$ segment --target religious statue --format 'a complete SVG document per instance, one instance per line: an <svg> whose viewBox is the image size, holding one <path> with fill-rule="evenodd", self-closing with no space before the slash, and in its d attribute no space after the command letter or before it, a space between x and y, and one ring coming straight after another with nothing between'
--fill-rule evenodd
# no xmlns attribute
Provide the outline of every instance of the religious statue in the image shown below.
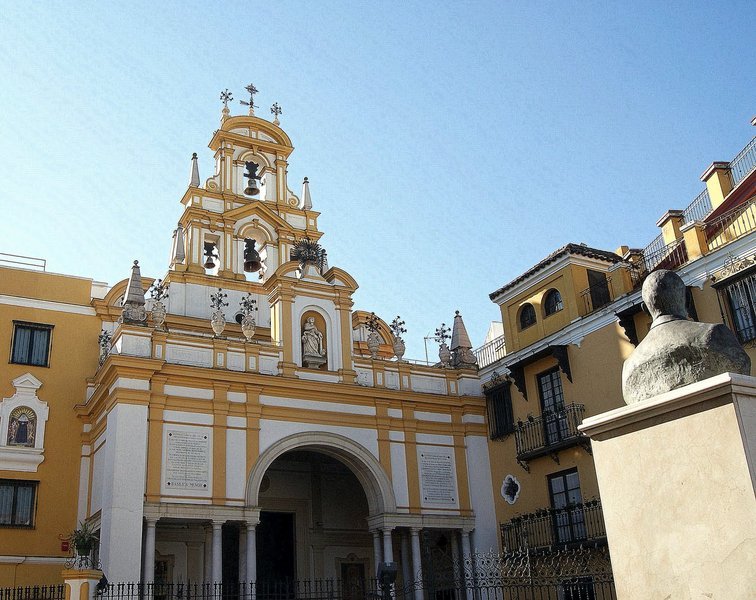
<svg viewBox="0 0 756 600"><path fill-rule="evenodd" d="M749 375L751 362L732 331L724 325L688 321L685 303L685 284L677 274L671 271L661 270L649 274L643 285L642 298L653 320L648 334L624 363L622 377L623 395L626 403L630 404L727 372Z"/></svg>
<svg viewBox="0 0 756 600"><path fill-rule="evenodd" d="M311 316L306 319L301 335L302 343L303 366L310 368L318 368L326 362L326 353L323 346L323 334L316 327L314 317Z"/></svg>

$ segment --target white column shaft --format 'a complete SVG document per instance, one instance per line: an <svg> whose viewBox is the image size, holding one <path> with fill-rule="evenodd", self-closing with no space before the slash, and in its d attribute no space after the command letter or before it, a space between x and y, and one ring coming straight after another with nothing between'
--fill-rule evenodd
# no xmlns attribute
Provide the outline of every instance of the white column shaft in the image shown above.
<svg viewBox="0 0 756 600"><path fill-rule="evenodd" d="M411 528L411 535L412 559L414 571L414 579L415 587L414 592L415 600L423 600L423 594L422 583L423 577L422 572L421 551L419 534L421 529Z"/></svg>
<svg viewBox="0 0 756 600"><path fill-rule="evenodd" d="M249 583L256 583L257 572L256 563L256 525L247 525L247 533L246 542L247 546L246 553L247 558L246 565L246 581Z"/></svg>
<svg viewBox="0 0 756 600"><path fill-rule="evenodd" d="M151 583L154 581L155 563L156 529L156 520L147 520L146 525L144 548L144 555L143 560L144 570L142 579L144 583Z"/></svg>
<svg viewBox="0 0 756 600"><path fill-rule="evenodd" d="M375 572L376 576L377 576L379 564L382 562L382 558L380 531L375 529L372 533L373 535L374 558Z"/></svg>
<svg viewBox="0 0 756 600"><path fill-rule="evenodd" d="M214 583L218 583L222 582L222 523L213 522L212 529L212 580Z"/></svg>
<svg viewBox="0 0 756 600"><path fill-rule="evenodd" d="M392 536L391 529L383 529L383 550L384 562L393 562L393 555Z"/></svg>

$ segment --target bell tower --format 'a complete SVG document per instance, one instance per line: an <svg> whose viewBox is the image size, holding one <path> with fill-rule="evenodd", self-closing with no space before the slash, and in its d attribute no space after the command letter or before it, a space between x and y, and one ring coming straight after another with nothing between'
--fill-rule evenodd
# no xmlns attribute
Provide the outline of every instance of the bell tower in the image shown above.
<svg viewBox="0 0 756 600"><path fill-rule="evenodd" d="M199 274L226 279L256 281L263 280L289 259L289 254L297 240L306 237L316 242L322 235L317 228L318 213L312 210L308 185L305 181L301 200L289 187L287 179L288 158L294 149L290 139L279 125L280 108L277 104L271 109L276 118L271 122L254 115L253 96L251 92L249 115L231 117L228 102L233 99L227 90L221 97L224 102L220 128L216 130L208 146L214 152L215 172L201 186L196 153L193 157L189 186L181 201L185 208L176 234L171 265L171 271Z"/></svg>

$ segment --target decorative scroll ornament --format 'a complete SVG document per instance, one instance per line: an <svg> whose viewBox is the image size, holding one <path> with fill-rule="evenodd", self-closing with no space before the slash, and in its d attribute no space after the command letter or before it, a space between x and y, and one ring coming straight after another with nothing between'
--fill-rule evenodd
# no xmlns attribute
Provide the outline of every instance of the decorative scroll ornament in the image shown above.
<svg viewBox="0 0 756 600"><path fill-rule="evenodd" d="M434 340L440 344L439 351L439 359L443 368L449 368L452 355L448 345L447 345L446 340L450 338L450 328L445 325L443 322L440 327L435 330Z"/></svg>
<svg viewBox="0 0 756 600"><path fill-rule="evenodd" d="M729 252L724 261L723 266L720 272L718 279L724 278L734 274L752 266L756 264L756 254L744 257L738 257Z"/></svg>
<svg viewBox="0 0 756 600"><path fill-rule="evenodd" d="M405 352L406 348L405 344L400 334L408 332L404 326L405 323L398 314L395 320L394 318L389 326L393 335L393 349L398 362L402 362L402 358Z"/></svg>
<svg viewBox="0 0 756 600"><path fill-rule="evenodd" d="M257 301L248 292L247 296L242 298L240 305L242 315L241 324L241 328L247 342L252 342L256 329L256 320L254 317L258 309L256 305Z"/></svg>
<svg viewBox="0 0 756 600"><path fill-rule="evenodd" d="M210 296L210 306L214 311L211 317L211 327L216 337L220 336L225 328L226 320L222 310L225 307L229 305L229 304L223 300L227 297L227 294L223 292L222 288L219 288L217 293Z"/></svg>
<svg viewBox="0 0 756 600"><path fill-rule="evenodd" d="M150 313L156 330L161 331L165 331L164 325L167 313L166 305L161 301L169 297L168 292L169 284L163 282L162 279L157 279L149 289L150 296L153 301Z"/></svg>
<svg viewBox="0 0 756 600"><path fill-rule="evenodd" d="M99 352L99 366L102 366L107 358L111 350L111 341L112 337L111 333L105 330L102 330L98 338Z"/></svg>
<svg viewBox="0 0 756 600"><path fill-rule="evenodd" d="M371 358L374 360L378 358L378 353L381 343L381 339L378 333L379 325L379 319L372 311L366 322L366 326L368 330L367 343L368 349L371 354Z"/></svg>

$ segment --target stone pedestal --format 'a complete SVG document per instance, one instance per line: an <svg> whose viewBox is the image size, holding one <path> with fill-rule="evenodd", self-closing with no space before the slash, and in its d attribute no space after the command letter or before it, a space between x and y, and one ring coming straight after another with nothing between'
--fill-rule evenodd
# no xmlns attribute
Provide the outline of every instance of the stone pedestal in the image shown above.
<svg viewBox="0 0 756 600"><path fill-rule="evenodd" d="M65 600L94 600L96 593L96 587L103 574L102 571L93 569L85 569L81 570L75 569L66 569L61 574L66 586Z"/></svg>
<svg viewBox="0 0 756 600"><path fill-rule="evenodd" d="M756 378L728 373L587 419L580 428L591 439L618 599L657 598L683 599L708 598L734 600L752 599L756 584L756 498Z"/></svg>

